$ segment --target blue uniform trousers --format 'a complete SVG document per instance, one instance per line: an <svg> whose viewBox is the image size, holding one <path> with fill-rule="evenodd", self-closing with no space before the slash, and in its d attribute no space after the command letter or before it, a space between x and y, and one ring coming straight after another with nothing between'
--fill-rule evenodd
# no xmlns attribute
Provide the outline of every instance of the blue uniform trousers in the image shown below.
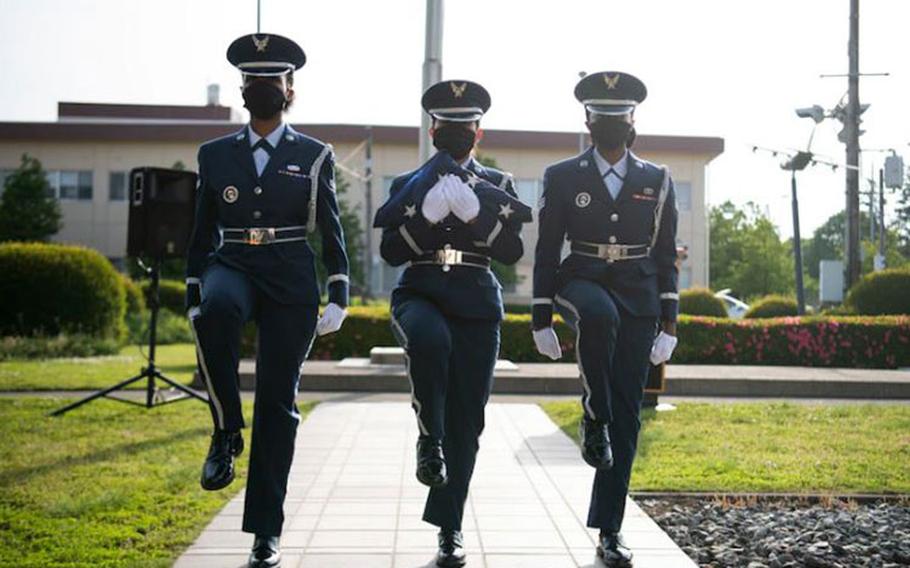
<svg viewBox="0 0 910 568"><path fill-rule="evenodd" d="M585 411L589 416L608 422L615 465L609 470L598 470L595 476L587 523L589 527L618 532L621 527L640 425L640 410L649 368L649 356L657 328L657 317L634 317L612 299L608 290L596 282L574 278L566 283L555 297L555 305L563 317L576 330L576 354L585 391L582 401Z"/></svg>
<svg viewBox="0 0 910 568"><path fill-rule="evenodd" d="M284 519L283 508L289 472L293 457L296 432L300 417L295 401L298 390L300 368L307 355L313 340L318 306L307 304L280 304L261 291L245 273L216 262L204 272L200 313L191 323L196 337L199 366L210 396L212 416L217 428L236 431L245 426L241 411L238 369L242 328L247 321L254 320L258 326L257 372L249 471L242 528L246 532L274 536L280 536Z"/></svg>
<svg viewBox="0 0 910 568"><path fill-rule="evenodd" d="M398 289L393 297L392 324L396 338L406 351L409 377L413 394L412 401L421 434L441 439L446 458L449 481L445 487L430 489L422 520L437 526L460 531L464 508L479 446L479 439L484 427L484 409L492 389L493 371L499 350L500 334L499 321L462 318L442 312L436 304L418 294Z"/></svg>

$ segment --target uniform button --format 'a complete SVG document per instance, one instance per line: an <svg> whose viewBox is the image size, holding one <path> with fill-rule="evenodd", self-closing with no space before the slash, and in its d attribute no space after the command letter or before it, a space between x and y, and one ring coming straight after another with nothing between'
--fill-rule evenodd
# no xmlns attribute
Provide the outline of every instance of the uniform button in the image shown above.
<svg viewBox="0 0 910 568"><path fill-rule="evenodd" d="M261 187L257 186L253 190L256 195L260 195L262 192L263 191Z"/></svg>
<svg viewBox="0 0 910 568"><path fill-rule="evenodd" d="M615 222L619 220L619 216L618 213L613 213L612 215L611 213L610 220L613 222Z"/></svg>
<svg viewBox="0 0 910 568"><path fill-rule="evenodd" d="M253 218L256 219L260 219L262 215L261 211L257 211L259 210L253 212Z"/></svg>
<svg viewBox="0 0 910 568"><path fill-rule="evenodd" d="M614 244L616 243L617 239L616 237L611 235L608 240L609 240L609 243Z"/></svg>

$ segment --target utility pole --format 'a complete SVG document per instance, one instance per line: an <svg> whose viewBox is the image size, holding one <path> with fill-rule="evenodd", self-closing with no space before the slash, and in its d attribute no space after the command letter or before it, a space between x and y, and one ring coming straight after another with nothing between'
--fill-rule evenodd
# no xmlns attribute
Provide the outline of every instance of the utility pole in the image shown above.
<svg viewBox="0 0 910 568"><path fill-rule="evenodd" d="M365 213L366 219L365 226L364 279L363 296L368 299L372 297L372 273L373 259L372 236L373 232L372 187L373 170L372 163L372 157L373 135L372 126L366 126L367 136L365 151Z"/></svg>
<svg viewBox="0 0 910 568"><path fill-rule="evenodd" d="M860 113L859 92L859 0L850 0L850 16L848 54L849 58L848 81L848 98L845 127L846 141L846 208L846 233L845 238L846 250L845 285L848 289L858 281L860 273L859 172L859 117Z"/></svg>
<svg viewBox="0 0 910 568"><path fill-rule="evenodd" d="M421 94L432 85L440 81L442 74L442 47L443 25L443 0L426 0L425 58L423 64L422 87ZM421 125L419 135L419 163L424 163L429 158L432 147L429 134L429 130L431 126L431 120L428 114L421 112Z"/></svg>

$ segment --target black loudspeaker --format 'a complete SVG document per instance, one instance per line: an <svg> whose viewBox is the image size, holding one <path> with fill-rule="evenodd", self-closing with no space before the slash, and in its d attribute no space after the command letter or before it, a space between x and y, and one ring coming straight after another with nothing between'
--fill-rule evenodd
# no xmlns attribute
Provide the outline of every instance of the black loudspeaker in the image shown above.
<svg viewBox="0 0 910 568"><path fill-rule="evenodd" d="M150 167L142 167L131 170L129 178L129 207L127 252L129 256L139 257L144 256L159 259L185 256L194 221L197 174L189 171Z"/></svg>

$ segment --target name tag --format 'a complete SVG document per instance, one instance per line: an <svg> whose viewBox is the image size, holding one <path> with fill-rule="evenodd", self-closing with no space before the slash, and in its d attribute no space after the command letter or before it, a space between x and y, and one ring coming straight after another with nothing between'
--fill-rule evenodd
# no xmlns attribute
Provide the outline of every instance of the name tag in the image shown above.
<svg viewBox="0 0 910 568"><path fill-rule="evenodd" d="M632 197L634 199L648 201L657 201L657 198L652 196L641 194L633 194Z"/></svg>

